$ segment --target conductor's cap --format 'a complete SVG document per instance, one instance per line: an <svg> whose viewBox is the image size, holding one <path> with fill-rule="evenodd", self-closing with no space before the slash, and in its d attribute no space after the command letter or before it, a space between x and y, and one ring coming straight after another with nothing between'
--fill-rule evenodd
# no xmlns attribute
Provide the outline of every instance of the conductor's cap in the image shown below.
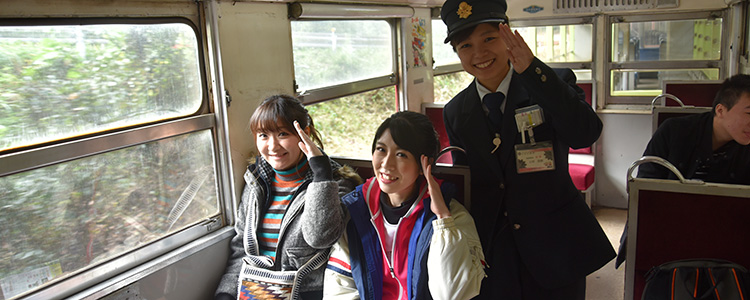
<svg viewBox="0 0 750 300"><path fill-rule="evenodd" d="M446 0L441 9L441 18L448 28L447 37L443 43L448 43L455 34L460 31L471 27L481 23L494 22L507 23L507 15L506 17L507 4L505 0Z"/></svg>

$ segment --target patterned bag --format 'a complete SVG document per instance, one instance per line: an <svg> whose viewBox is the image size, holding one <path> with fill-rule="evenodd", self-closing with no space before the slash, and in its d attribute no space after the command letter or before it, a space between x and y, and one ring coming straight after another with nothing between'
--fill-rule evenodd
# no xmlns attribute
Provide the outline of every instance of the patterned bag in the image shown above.
<svg viewBox="0 0 750 300"><path fill-rule="evenodd" d="M254 299L275 300L299 299L299 288L303 278L312 271L321 267L327 263L330 250L320 251L296 271L274 271L269 269L273 266L273 261L268 257L257 256L245 257L239 279L238 296L238 300L250 300Z"/></svg>

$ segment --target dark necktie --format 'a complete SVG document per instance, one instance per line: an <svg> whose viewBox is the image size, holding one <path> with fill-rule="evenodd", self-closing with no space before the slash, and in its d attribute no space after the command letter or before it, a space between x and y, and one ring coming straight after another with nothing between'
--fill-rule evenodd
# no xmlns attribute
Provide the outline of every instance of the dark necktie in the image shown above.
<svg viewBox="0 0 750 300"><path fill-rule="evenodd" d="M488 94L483 97L483 101L485 105L489 111L488 116L491 123L496 132L500 131L502 123L502 116L501 105L505 98L504 94L500 92L496 92Z"/></svg>

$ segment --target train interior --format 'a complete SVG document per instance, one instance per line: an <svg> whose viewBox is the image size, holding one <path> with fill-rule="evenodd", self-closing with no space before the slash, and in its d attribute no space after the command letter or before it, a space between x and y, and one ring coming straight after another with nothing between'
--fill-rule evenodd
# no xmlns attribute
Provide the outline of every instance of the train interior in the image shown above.
<svg viewBox="0 0 750 300"><path fill-rule="evenodd" d="M287 93L301 98L324 136L325 151L335 160L355 167L363 178L372 176L369 150L374 129L388 115L405 109L429 115L445 147L449 146L442 119L442 107L474 79L464 71L450 45L443 44L446 29L438 12L443 0L262 1L258 0L4 0L0 16L0 179L0 264L0 299L211 299L224 270L248 161L258 154L247 120L264 97ZM656 128L667 118L709 111L719 83L733 74L748 73L748 0L569 0L507 0L511 27L518 30L537 57L553 67L573 69L587 100L605 125L599 139L589 147L569 150L569 171L572 179L617 250L627 221L629 238L627 263L615 269L613 260L587 278L587 300L640 299L647 269L666 261L695 257L718 257L750 267L746 217L750 195L749 186L634 178L634 170L643 163L642 152ZM450 154L439 158L435 174L460 186L460 201L471 206L468 168L451 164Z"/></svg>

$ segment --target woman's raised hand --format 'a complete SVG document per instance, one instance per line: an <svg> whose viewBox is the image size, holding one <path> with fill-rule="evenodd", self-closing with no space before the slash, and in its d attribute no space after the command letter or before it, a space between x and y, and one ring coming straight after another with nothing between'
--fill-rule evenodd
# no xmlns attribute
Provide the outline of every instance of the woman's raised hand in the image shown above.
<svg viewBox="0 0 750 300"><path fill-rule="evenodd" d="M421 163L424 175L427 181L428 187L429 192L431 197L431 203L430 208L433 213L439 218L443 218L451 216L449 208L447 207L438 183L432 175L432 166L428 157L422 154L421 159Z"/></svg>
<svg viewBox="0 0 750 300"><path fill-rule="evenodd" d="M504 41L507 48L507 53L515 71L520 74L524 72L529 67L533 60L534 56L533 52L531 50L517 30L513 33L507 24L500 24L499 26L501 39Z"/></svg>
<svg viewBox="0 0 750 300"><path fill-rule="evenodd" d="M293 124L301 140L298 144L299 147L305 155L309 158L317 156L322 156L323 154L321 150L317 146L310 138L306 132L300 127L299 123L295 120Z"/></svg>

